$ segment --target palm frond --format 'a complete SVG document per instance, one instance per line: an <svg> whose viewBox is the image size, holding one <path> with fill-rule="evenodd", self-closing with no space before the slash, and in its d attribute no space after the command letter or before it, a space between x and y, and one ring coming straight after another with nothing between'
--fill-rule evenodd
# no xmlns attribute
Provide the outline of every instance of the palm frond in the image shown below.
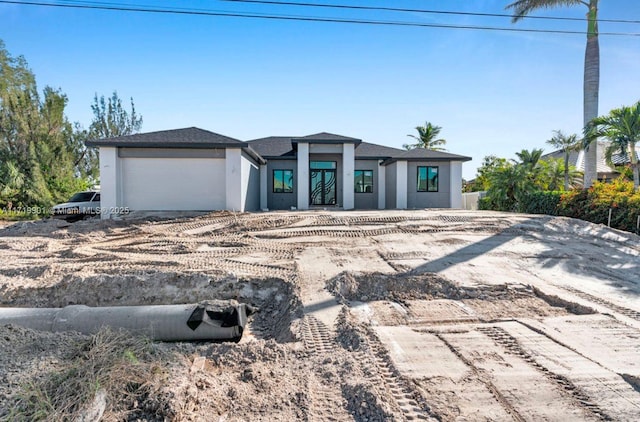
<svg viewBox="0 0 640 422"><path fill-rule="evenodd" d="M446 144L446 140L441 138L437 138L442 128L426 121L424 126L418 126L415 128L419 135L406 135L418 141L416 144L411 145L405 144L404 147L408 149L418 148L419 147L432 150L441 151L447 151L443 148L441 146Z"/></svg>
<svg viewBox="0 0 640 422"><path fill-rule="evenodd" d="M512 22L516 22L520 20L524 17L537 10L554 8L566 6L585 5L589 5L582 0L518 0L505 7L509 9L513 10L513 15Z"/></svg>
<svg viewBox="0 0 640 422"><path fill-rule="evenodd" d="M566 152L574 151L580 148L581 142L577 134L566 135L562 131L558 130L553 130L554 136L545 143L549 144L555 148L560 149Z"/></svg>
<svg viewBox="0 0 640 422"><path fill-rule="evenodd" d="M635 154L635 145L640 142L640 101L632 106L624 106L610 111L608 115L597 117L591 120L585 129L585 133L590 137L605 137L610 141L610 145L605 149L605 158L608 164L612 166L612 159L615 154L619 154L622 157L629 158L631 163L635 164L636 159Z"/></svg>

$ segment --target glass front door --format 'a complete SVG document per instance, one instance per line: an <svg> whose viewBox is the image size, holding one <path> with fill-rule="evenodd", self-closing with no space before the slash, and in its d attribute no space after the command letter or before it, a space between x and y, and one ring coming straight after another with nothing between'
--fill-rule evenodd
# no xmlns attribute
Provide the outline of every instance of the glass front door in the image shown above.
<svg viewBox="0 0 640 422"><path fill-rule="evenodd" d="M312 162L310 172L310 205L336 205L336 175L335 162Z"/></svg>

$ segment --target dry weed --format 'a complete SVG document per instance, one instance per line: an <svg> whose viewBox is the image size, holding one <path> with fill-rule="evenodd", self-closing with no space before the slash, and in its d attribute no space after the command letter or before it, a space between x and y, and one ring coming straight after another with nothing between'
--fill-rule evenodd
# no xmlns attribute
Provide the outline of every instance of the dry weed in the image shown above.
<svg viewBox="0 0 640 422"><path fill-rule="evenodd" d="M88 342L78 343L77 353L59 370L51 372L45 376L25 384L21 392L16 395L14 407L5 420L12 421L52 421L119 420L141 417L146 420L163 419L166 414L165 406L147 399L160 388L161 384L167 373L162 364L162 357L154 355L149 341L140 337L135 337L123 330L116 331L109 328L104 328L90 338Z"/></svg>

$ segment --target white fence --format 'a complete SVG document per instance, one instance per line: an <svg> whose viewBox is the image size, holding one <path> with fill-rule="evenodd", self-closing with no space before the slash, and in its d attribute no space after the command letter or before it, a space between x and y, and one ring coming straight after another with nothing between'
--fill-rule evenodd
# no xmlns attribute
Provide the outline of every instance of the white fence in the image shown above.
<svg viewBox="0 0 640 422"><path fill-rule="evenodd" d="M468 210L478 210L478 203L479 199L484 197L486 195L486 191L481 191L477 192L462 193L462 208Z"/></svg>

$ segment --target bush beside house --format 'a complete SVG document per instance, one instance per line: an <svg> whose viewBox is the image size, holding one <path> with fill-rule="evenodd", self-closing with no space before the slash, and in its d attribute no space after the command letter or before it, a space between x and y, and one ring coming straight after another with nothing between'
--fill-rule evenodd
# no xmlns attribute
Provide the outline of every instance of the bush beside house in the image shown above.
<svg viewBox="0 0 640 422"><path fill-rule="evenodd" d="M522 196L521 200L513 205L513 209L498 209L488 196L479 200L479 209L489 210L512 211L534 214L542 214L572 217L598 224L608 224L609 213L611 209L611 227L631 232L637 233L638 218L640 214L640 190L635 190L633 182L618 178L609 183L597 182L589 189L581 190L576 189L568 192L552 191L540 191L528 193Z"/></svg>
<svg viewBox="0 0 640 422"><path fill-rule="evenodd" d="M616 179L611 183L596 183L589 189L581 191L577 190L563 194L558 205L558 215L573 217L600 224L608 224L609 210L611 210L611 227L632 232L638 232L637 224L640 213L640 191L634 189L633 182Z"/></svg>

